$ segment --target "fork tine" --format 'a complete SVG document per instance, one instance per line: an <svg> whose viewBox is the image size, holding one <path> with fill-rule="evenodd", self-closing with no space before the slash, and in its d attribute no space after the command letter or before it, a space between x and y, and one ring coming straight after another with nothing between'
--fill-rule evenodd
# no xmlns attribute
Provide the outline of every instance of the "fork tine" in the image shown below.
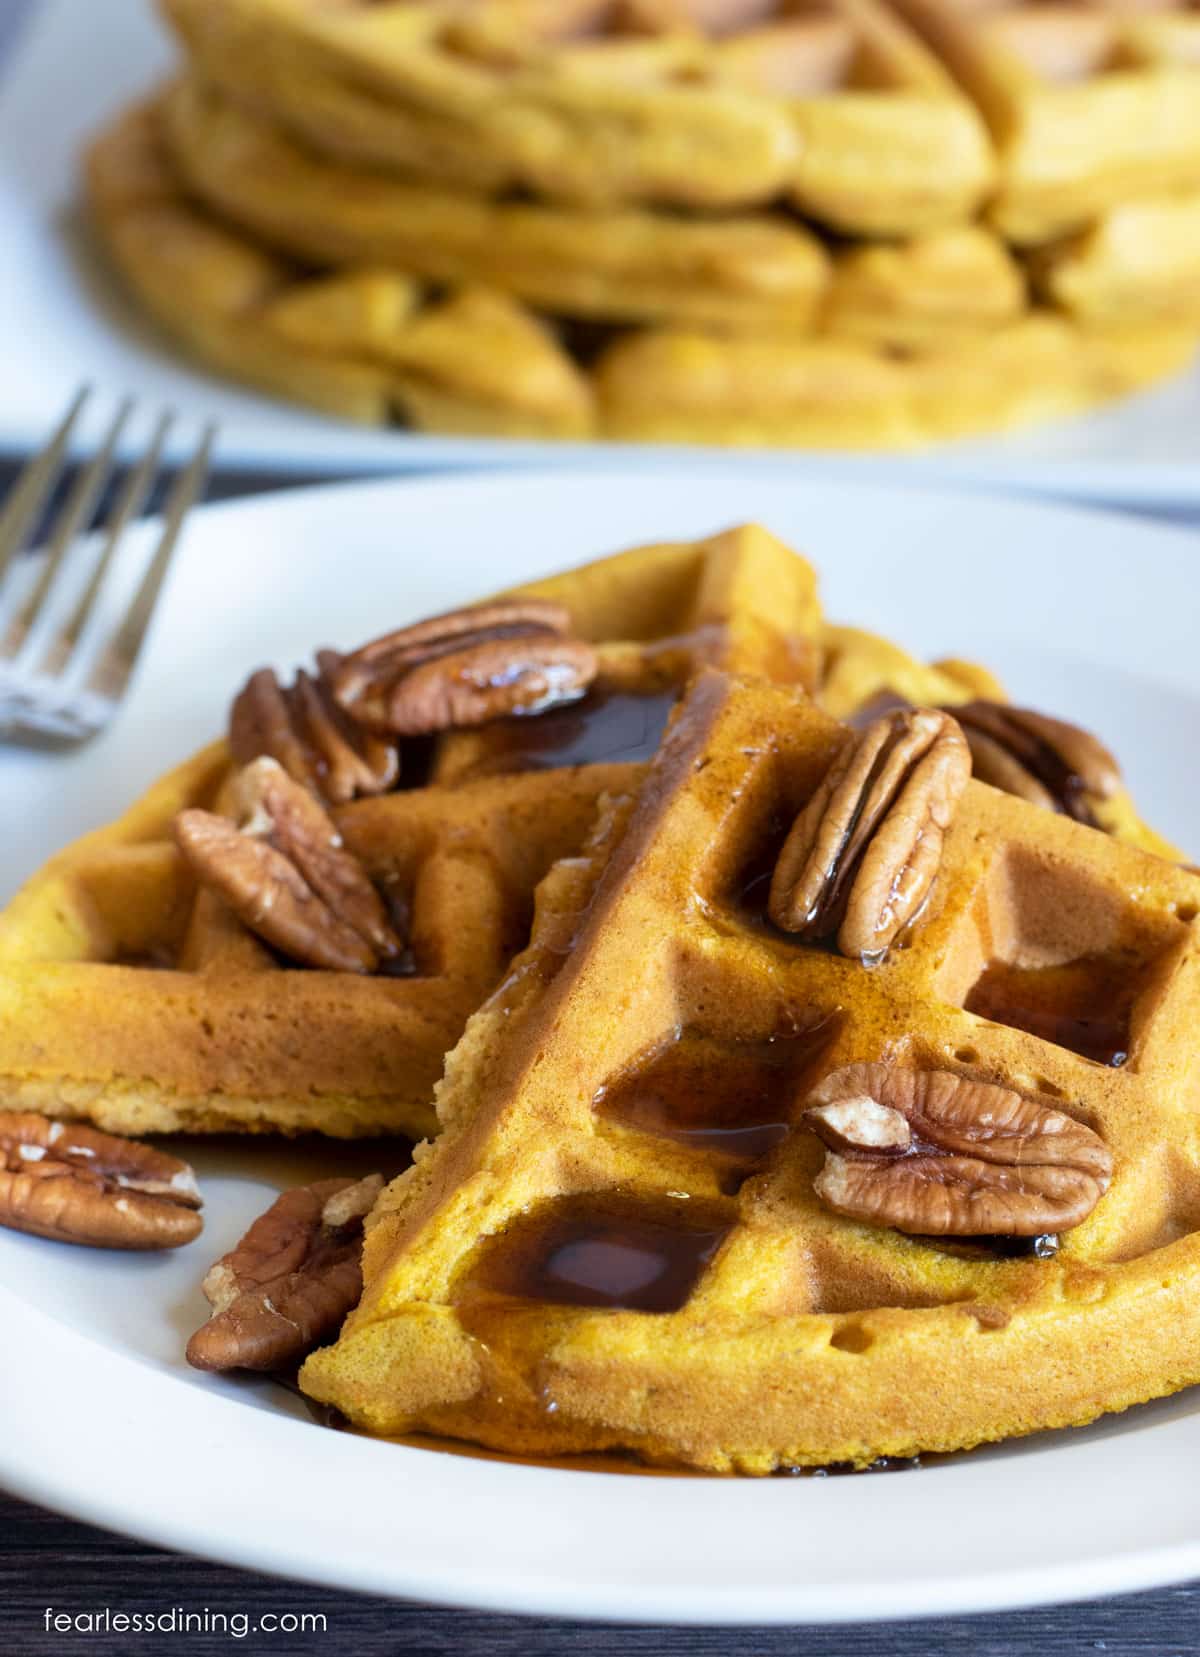
<svg viewBox="0 0 1200 1657"><path fill-rule="evenodd" d="M73 613L48 648L38 668L38 677L57 677L66 671L98 599L116 552L118 543L130 521L142 507L158 470L166 437L176 416L168 409L159 418L146 451L138 465L129 472L113 505L104 528L104 545L86 587Z"/></svg>
<svg viewBox="0 0 1200 1657"><path fill-rule="evenodd" d="M121 404L96 455L78 474L58 515L47 546L45 562L32 591L16 615L8 623L0 650L0 660L12 661L23 650L40 619L45 620L61 566L80 532L87 526L99 495L111 469L113 456L122 431L133 408L133 400L127 397Z"/></svg>
<svg viewBox="0 0 1200 1657"><path fill-rule="evenodd" d="M214 423L205 427L194 458L176 480L164 508L163 529L157 546L137 592L115 636L104 653L91 680L91 687L114 702L121 696L137 662L185 517L204 486L216 432Z"/></svg>
<svg viewBox="0 0 1200 1657"><path fill-rule="evenodd" d="M85 384L80 388L63 418L43 449L29 460L11 490L0 513L0 582L2 582L28 531L41 510L61 470L63 458L78 416L91 393L91 385Z"/></svg>

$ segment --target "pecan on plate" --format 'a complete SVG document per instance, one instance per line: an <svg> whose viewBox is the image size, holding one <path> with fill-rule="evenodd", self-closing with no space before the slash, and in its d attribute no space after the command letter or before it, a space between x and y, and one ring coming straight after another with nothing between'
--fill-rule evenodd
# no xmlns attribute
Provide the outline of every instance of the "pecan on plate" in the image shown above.
<svg viewBox="0 0 1200 1657"><path fill-rule="evenodd" d="M79 1124L52 1120L35 1113L0 1112L0 1225L62 1241L99 1247L146 1250L177 1247L193 1240L202 1230L201 1199L190 1165L151 1147Z"/></svg>
<svg viewBox="0 0 1200 1657"><path fill-rule="evenodd" d="M341 659L334 651L318 651L316 677L300 669L291 687L282 686L274 671L266 667L253 673L234 701L230 712L229 740L234 759L243 766L264 755L275 759L294 778L330 804L343 804L357 797L382 794L394 785L399 774L399 755L395 744L366 731L335 699L329 682Z"/></svg>
<svg viewBox="0 0 1200 1657"><path fill-rule="evenodd" d="M1093 1130L1036 1098L950 1072L917 1070L878 1063L851 1064L827 1076L812 1093L801 1119L826 1145L828 1155L813 1188L828 1207L853 1219L914 1234L934 1236L1035 1236L1067 1230L1087 1217L1109 1185L1113 1164L1106 1144Z"/></svg>
<svg viewBox="0 0 1200 1657"><path fill-rule="evenodd" d="M815 794L796 819L779 856L772 879L768 906L771 919L781 928L811 941L835 936L841 954L876 963L926 902L941 860L944 836L970 774L970 754L960 729L949 715L929 708L890 712L849 738Z"/></svg>
<svg viewBox="0 0 1200 1657"><path fill-rule="evenodd" d="M173 825L177 844L199 880L219 893L250 929L289 958L314 967L369 973L403 949L362 861L345 849L336 827L316 798L291 778L277 761L264 756L241 771L235 789L242 823L194 807L178 814Z"/></svg>
<svg viewBox="0 0 1200 1657"><path fill-rule="evenodd" d="M972 753L974 776L982 782L1093 827L1098 826L1094 806L1111 798L1121 786L1121 774L1115 758L1093 735L1075 725L1029 710L991 701L977 700L955 706L951 711L960 724Z"/></svg>
<svg viewBox="0 0 1200 1657"><path fill-rule="evenodd" d="M374 1173L362 1179L334 1178L284 1192L251 1226L234 1250L213 1265L201 1286L213 1309L209 1321L189 1339L186 1355L192 1366L207 1370L281 1370L295 1364L337 1330L362 1293L361 1248L364 1221L383 1186L382 1176Z"/></svg>
<svg viewBox="0 0 1200 1657"><path fill-rule="evenodd" d="M533 715L581 696L597 673L596 652L585 641L567 636L570 616L563 606L540 600L502 600L449 613L382 636L342 659L332 676L333 692L344 709L373 731L403 736L427 735L453 728L473 727L510 714Z"/></svg>

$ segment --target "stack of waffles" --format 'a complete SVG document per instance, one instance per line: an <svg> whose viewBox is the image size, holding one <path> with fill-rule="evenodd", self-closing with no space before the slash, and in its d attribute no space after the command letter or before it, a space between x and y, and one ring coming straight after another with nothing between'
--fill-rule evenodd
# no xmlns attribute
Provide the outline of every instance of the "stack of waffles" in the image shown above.
<svg viewBox="0 0 1200 1657"><path fill-rule="evenodd" d="M194 352L222 371L346 417L457 432L829 447L907 447L1067 414L1134 390L1185 366L1200 328L1200 21L1185 3L1055 5L1028 0L387 0L161 0L186 52L181 76L97 137L86 160L87 195L98 233L141 303Z"/></svg>
<svg viewBox="0 0 1200 1657"><path fill-rule="evenodd" d="M987 669L955 658L925 666L888 641L824 619L811 566L751 525L695 541L640 547L346 651L325 650L290 683L258 669L233 699L228 735L161 781L122 818L58 853L0 915L0 1081L16 1168L45 1165L67 1118L118 1134L228 1131L423 1138L394 1182L327 1180L286 1193L204 1280L216 1314L188 1347L200 1368L295 1369L309 1395L373 1433L445 1435L523 1454L623 1450L653 1461L751 1473L944 1449L1089 1418L1200 1378L1195 1302L1200 1206L1193 1030L1200 1002L1200 876L1140 819L1109 753L1080 729L1012 706Z"/></svg>

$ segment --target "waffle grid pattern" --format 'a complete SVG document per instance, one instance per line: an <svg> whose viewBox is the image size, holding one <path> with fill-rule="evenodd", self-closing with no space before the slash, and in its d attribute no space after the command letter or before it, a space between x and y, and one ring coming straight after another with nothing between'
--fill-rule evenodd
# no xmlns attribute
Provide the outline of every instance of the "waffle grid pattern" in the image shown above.
<svg viewBox="0 0 1200 1657"><path fill-rule="evenodd" d="M556 871L542 891L534 947L471 1023L439 1089L443 1136L383 1197L367 1241L364 1300L334 1346L308 1360L303 1386L369 1431L450 1433L523 1454L625 1448L652 1460L747 1472L945 1449L1086 1419L1185 1384L1200 1375L1200 1330L1188 1297L1200 1259L1199 1084L1186 1058L1200 1002L1200 877L974 783L954 824L930 909L902 947L875 971L771 933L742 893L798 806L813 791L843 735L817 708L783 691L709 676L688 697L606 872ZM683 1031L730 1042L786 1041L818 1024L826 1034L816 1054L803 1043L785 1104L793 1121L814 1078L845 1063L878 1060L953 1071L1034 1091L1089 1122L1112 1148L1114 1185L1053 1259L1002 1259L855 1224L824 1210L811 1191L823 1152L812 1135L795 1129L750 1178L723 1157L605 1120L594 1104L624 1073ZM602 1204L673 1227L723 1230L720 1246L675 1311L599 1310L496 1290L519 1238L539 1218ZM972 986L995 960L1025 969L1116 958L1131 989L1128 1063L1114 1070L1028 1032L963 1010ZM579 930L564 957L563 926Z"/></svg>
<svg viewBox="0 0 1200 1657"><path fill-rule="evenodd" d="M528 940L535 888L552 863L582 847L603 794L635 788L645 762L617 761L518 771L497 763L495 728L481 736L451 735L432 760L433 781L337 809L338 828L402 920L413 957L404 976L372 976L288 968L250 934L214 894L196 889L171 838L171 821L186 806L222 810L231 767L224 743L206 750L163 779L120 820L65 849L39 872L0 917L0 1082L14 1107L87 1117L109 1131L318 1131L339 1137L400 1131L417 1138L435 1127L431 1099L444 1059L473 1011ZM681 685L702 660L816 685L820 616L812 568L763 531L744 530L703 542L635 550L522 590L566 603L600 644L601 685L630 693Z"/></svg>

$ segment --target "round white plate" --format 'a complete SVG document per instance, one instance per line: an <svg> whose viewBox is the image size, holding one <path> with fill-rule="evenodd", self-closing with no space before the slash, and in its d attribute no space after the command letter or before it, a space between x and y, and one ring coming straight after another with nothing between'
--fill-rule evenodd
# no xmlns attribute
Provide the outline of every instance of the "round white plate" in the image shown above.
<svg viewBox="0 0 1200 1657"><path fill-rule="evenodd" d="M167 1257L119 1257L1 1232L0 1482L27 1498L148 1540L235 1563L379 1593L547 1614L689 1622L817 1621L973 1610L1108 1593L1200 1573L1199 1404L1191 1392L1074 1433L1041 1436L907 1473L756 1481L626 1476L525 1466L370 1441L313 1426L301 1403L268 1383L203 1378L183 1363L183 1339L205 1316L198 1279L280 1187L302 1175L354 1167L363 1152L224 1142L194 1150L208 1199L203 1239ZM1200 848L1200 781L1188 745L1200 713L1200 659L1195 648L1200 546L1189 534L1116 518L985 499L687 473L533 477L350 485L209 508L191 525L131 701L114 729L90 750L67 759L0 750L0 898L62 842L117 813L145 783L221 728L230 697L251 666L305 660L317 644L352 645L382 627L642 540L699 535L753 516L817 563L830 614L892 635L919 653L973 655L998 668L1020 700L1080 719L1113 743L1148 817L1195 852Z"/></svg>
<svg viewBox="0 0 1200 1657"><path fill-rule="evenodd" d="M0 316L21 318L4 332L5 371L0 377L0 448L28 449L41 443L79 380L140 396L148 421L156 404L168 404L184 415L171 440L176 455L185 453L196 421L212 417L221 423L220 464L232 468L338 475L472 467L671 467L690 451L662 446L516 440L363 428L258 395L204 371L143 320L89 249L78 220L78 155L91 134L168 73L177 53L150 0L103 0L104 29L79 28L80 0L34 0L24 31L0 71ZM950 443L920 455L805 454L792 451L703 450L704 468L787 476L837 473L847 480L953 483L1192 513L1200 511L1200 370L1199 365L1173 381L1085 416L999 437ZM130 427L130 451L144 432Z"/></svg>

